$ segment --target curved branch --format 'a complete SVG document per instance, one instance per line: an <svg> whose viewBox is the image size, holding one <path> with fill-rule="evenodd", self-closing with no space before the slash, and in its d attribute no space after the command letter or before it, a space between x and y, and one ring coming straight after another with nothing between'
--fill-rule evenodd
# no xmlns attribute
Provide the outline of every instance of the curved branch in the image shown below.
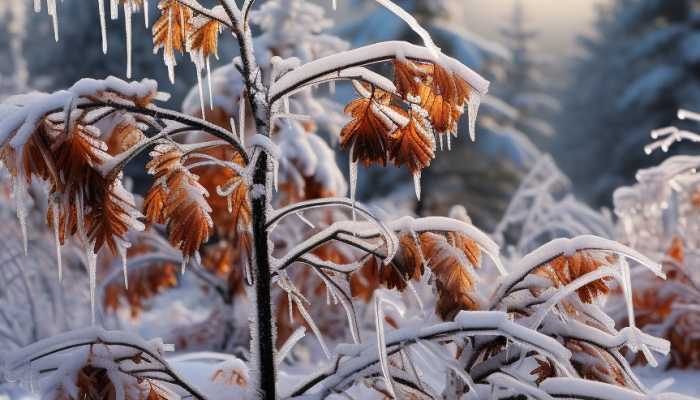
<svg viewBox="0 0 700 400"><path fill-rule="evenodd" d="M292 214L319 208L336 207L343 207L360 211L360 213L374 220L379 221L379 220L375 218L370 210L360 203L346 198L325 198L321 199L317 199L296 203L290 205L272 212L266 223L266 228L270 228L282 219Z"/></svg>
<svg viewBox="0 0 700 400"><path fill-rule="evenodd" d="M386 335L386 345L390 354L399 350L409 344L413 344L423 340L437 340L449 338L455 335L470 336L490 336L499 335L508 337L515 342L537 351L561 363L566 371L572 372L573 368L568 361L571 355L570 351L554 339L543 334L531 331L511 321L506 313L496 312L461 312L454 322L449 322L423 328L410 334L401 330L391 332ZM303 383L290 396L300 396L317 386L321 384L320 396L324 397L349 378L361 371L379 362L379 356L375 350L377 343L370 343L365 345L344 347L339 350L349 357L342 362L338 359L333 367Z"/></svg>
<svg viewBox="0 0 700 400"><path fill-rule="evenodd" d="M197 13L205 16L210 19L214 20L218 22L229 29L233 29L233 22L229 19L225 19L221 16L216 14L214 11L203 6L196 0L175 0L180 4L187 7L193 11Z"/></svg>
<svg viewBox="0 0 700 400"><path fill-rule="evenodd" d="M469 85L482 95L488 92L489 82L455 59L442 54L435 55L430 49L421 46L417 46L403 41L387 41L346 51L316 60L303 65L287 73L270 87L269 96L271 104L301 87L320 78L356 67L374 64L397 59L408 59L421 62L432 63L438 63L446 67L466 81Z"/></svg>
<svg viewBox="0 0 700 400"><path fill-rule="evenodd" d="M177 112L151 105L145 107L141 107L125 102L121 102L113 100L105 101L92 101L88 103L79 104L76 108L83 109L87 109L99 107L108 107L157 118L180 123L184 125L210 134L232 145L237 152L241 154L245 164L249 162L247 154L239 139L226 130L205 120L193 117Z"/></svg>

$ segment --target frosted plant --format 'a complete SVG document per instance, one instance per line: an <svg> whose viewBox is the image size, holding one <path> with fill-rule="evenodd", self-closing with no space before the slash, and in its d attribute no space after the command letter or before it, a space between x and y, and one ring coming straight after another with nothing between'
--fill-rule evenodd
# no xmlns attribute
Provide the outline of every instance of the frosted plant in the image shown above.
<svg viewBox="0 0 700 400"><path fill-rule="evenodd" d="M517 254L524 254L557 237L572 237L588 233L607 238L615 237L615 229L610 216L592 209L575 199L571 192L571 184L568 178L560 171L552 158L547 155L540 159L522 181L494 234L501 243L512 245Z"/></svg>
<svg viewBox="0 0 700 400"><path fill-rule="evenodd" d="M700 325L698 286L700 282L695 266L698 261L699 203L699 181L696 173L700 160L697 156L678 155L669 158L658 166L638 171L636 186L619 188L615 193L615 211L619 218L619 235L622 240L662 263L668 278L665 282L652 279L640 271L633 274L635 285L635 306L639 323L648 333L665 337L672 342L672 355L667 361L667 367L686 368L700 368L700 342L690 332L696 331ZM659 149L666 153L674 143L686 140L696 142L698 138L697 133L672 127L654 130L651 135L654 141L645 148L648 154ZM678 113L679 118L698 122L698 114L681 109Z"/></svg>
<svg viewBox="0 0 700 400"><path fill-rule="evenodd" d="M156 105L168 98L152 80L128 82L112 77L103 80L83 79L64 91L13 96L0 107L0 141L3 162L12 175L14 196L21 229L27 230L26 186L35 178L49 182L46 219L58 246L71 241L81 247L89 274L94 323L98 261L110 256L122 263L125 286L143 245L163 254L156 257L206 281L212 273L197 268L207 260L206 243L218 236L228 239L221 251L236 250L241 283L250 300L250 350L242 360L219 354L189 354L167 360L163 352L172 349L157 340L146 342L129 334L90 328L39 341L3 358L6 375L23 380L54 399L112 396L117 399L168 398L320 398L358 395L364 398L507 398L523 393L532 398L571 397L585 399L647 398L656 395L640 384L620 354L626 348L654 362L653 352L668 353L668 342L643 334L634 324L628 262L638 263L661 276L660 266L626 246L594 236L555 239L516 261L509 271L501 264L498 245L472 224L464 211L457 208L451 217L385 218L354 199L359 166L395 164L413 174L416 196L420 197L421 173L435 158L437 141L456 134L462 114L468 114L467 130L473 139L479 100L490 87L487 80L440 50L414 17L389 0L377 1L410 26L424 46L394 40L297 59L271 57L267 63L253 39L251 26L256 1L221 0L211 9L195 0L161 0L152 38L174 80L178 52L187 52L201 74L217 53L220 34L231 32L240 53L230 68L241 75L238 115L220 125L207 121L202 88L199 118ZM302 198L277 193L284 160L323 187L345 192L334 172L321 167L307 174L308 153L320 158L328 149L301 134L314 135L286 105L306 89L333 81L350 81L358 97L344 108L350 119L340 131L339 144L350 158L350 198L315 196L306 184ZM330 347L315 319L320 299L308 297L294 268L316 275L322 284L311 291L325 293L327 306L338 305L353 343ZM615 279L626 295L631 326L618 331L597 305ZM125 183L125 166L150 149L147 171L155 178L141 205ZM286 295L290 321L304 320L282 343L277 343L275 287ZM129 33L131 16L146 1L112 0L109 6L98 0L101 18L118 18L121 5ZM294 351L309 330L325 358L304 363ZM218 368L205 382L194 384L196 366L203 361ZM353 298L362 296L371 303L371 328ZM305 214L334 210L324 225L315 225ZM47 7L57 29L59 25L55 0L48 0ZM370 67L384 63L393 73L387 78ZM412 297L420 309L407 313L405 297ZM262 2L260 10L280 10L276 1ZM500 275L482 280L480 271L489 269ZM157 244L158 231L164 231L169 245ZM173 275L172 265L161 269L161 276ZM291 119L291 134L278 120ZM433 296L423 302L427 287ZM218 392L221 381L230 387ZM154 290L162 289L159 275Z"/></svg>

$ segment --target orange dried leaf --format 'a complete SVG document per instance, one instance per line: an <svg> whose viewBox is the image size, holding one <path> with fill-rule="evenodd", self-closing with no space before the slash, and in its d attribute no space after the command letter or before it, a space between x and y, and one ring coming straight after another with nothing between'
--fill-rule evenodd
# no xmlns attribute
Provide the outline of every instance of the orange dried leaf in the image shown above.
<svg viewBox="0 0 700 400"><path fill-rule="evenodd" d="M460 310L479 310L480 302L475 291L475 277L470 269L468 258L461 250L453 247L444 236L432 233L423 233L420 237L422 251L428 265L436 278L438 301L436 307L437 314L443 319L448 320L453 318Z"/></svg>
<svg viewBox="0 0 700 400"><path fill-rule="evenodd" d="M218 38L221 28L219 22L202 16L198 16L190 34L188 37L188 51L198 53L204 58L214 55L217 56L218 52Z"/></svg>
<svg viewBox="0 0 700 400"><path fill-rule="evenodd" d="M427 130L425 125L419 117L412 116L408 124L402 128L399 129L392 135L390 145L390 154L396 166L406 165L414 174L429 166L432 160L435 156L435 150L436 146L434 136Z"/></svg>
<svg viewBox="0 0 700 400"><path fill-rule="evenodd" d="M352 116L353 120L344 127L341 132L341 147L346 150L353 148L353 153L352 157L354 162L361 162L366 166L374 164L386 165L387 157L389 135L394 127L386 118L383 118L379 115L380 111L370 98L353 100L344 111Z"/></svg>
<svg viewBox="0 0 700 400"><path fill-rule="evenodd" d="M176 0L163 0L158 4L161 11L161 16L155 23L153 27L153 37L154 51L163 48L166 58L174 59L176 50L182 52L185 48L186 38L191 29L190 19L192 18L192 12L190 8L181 4Z"/></svg>

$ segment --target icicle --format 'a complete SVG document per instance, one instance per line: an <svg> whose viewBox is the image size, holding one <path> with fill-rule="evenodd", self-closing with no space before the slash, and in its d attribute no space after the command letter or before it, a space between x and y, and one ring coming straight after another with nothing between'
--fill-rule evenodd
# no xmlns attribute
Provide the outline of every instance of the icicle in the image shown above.
<svg viewBox="0 0 700 400"><path fill-rule="evenodd" d="M290 113L290 103L288 95L283 97L283 102L284 112L288 114Z"/></svg>
<svg viewBox="0 0 700 400"><path fill-rule="evenodd" d="M149 19L149 5L148 0L143 0L143 7L144 19L145 27L148 28L150 24Z"/></svg>
<svg viewBox="0 0 700 400"><path fill-rule="evenodd" d="M352 211L353 221L356 221L356 212L355 208L356 196L357 176L358 172L358 167L357 162L353 160L354 156L354 143L350 150L349 157L350 163L349 167L350 181L350 194L352 205Z"/></svg>
<svg viewBox="0 0 700 400"><path fill-rule="evenodd" d="M330 81L329 83L329 87L330 93L331 95L335 95L336 91L336 82L334 81Z"/></svg>
<svg viewBox="0 0 700 400"><path fill-rule="evenodd" d="M444 149L444 143L443 134L439 134L438 136L439 138L440 150L443 151Z"/></svg>
<svg viewBox="0 0 700 400"><path fill-rule="evenodd" d="M42 7L41 4L41 0L34 0L34 12L38 13L40 12Z"/></svg>
<svg viewBox="0 0 700 400"><path fill-rule="evenodd" d="M415 193L418 200L420 201L421 197L421 173L420 171L413 174L414 184Z"/></svg>
<svg viewBox="0 0 700 400"><path fill-rule="evenodd" d="M202 119L206 119L204 100L203 86L202 81L202 75L200 66L198 62L196 64L195 62L195 67L197 79L198 89Z"/></svg>
<svg viewBox="0 0 700 400"><path fill-rule="evenodd" d="M127 252L127 246L118 245L118 251L121 259L123 272L124 284L126 290L130 289L129 288L128 283L128 275Z"/></svg>
<svg viewBox="0 0 700 400"><path fill-rule="evenodd" d="M96 268L97 256L94 251L94 242L90 242L86 247L86 258L89 275L90 294L91 308L91 319L93 327L96 323L95 304L96 276Z"/></svg>
<svg viewBox="0 0 700 400"><path fill-rule="evenodd" d="M481 94L474 90L472 90L468 101L468 121L470 140L475 141L476 139L476 121L479 108L481 101Z"/></svg>
<svg viewBox="0 0 700 400"><path fill-rule="evenodd" d="M58 203L58 199L54 199L51 204L52 210L52 221L55 239L55 246L57 262L59 282L62 282L62 264L60 236L60 208Z"/></svg>
<svg viewBox="0 0 700 400"><path fill-rule="evenodd" d="M227 210L229 214L231 214L233 210L232 197L230 195L226 197L227 201Z"/></svg>
<svg viewBox="0 0 700 400"><path fill-rule="evenodd" d="M118 12L119 0L110 0L110 17L113 21L114 20L118 19Z"/></svg>
<svg viewBox="0 0 700 400"><path fill-rule="evenodd" d="M312 229L314 229L316 228L314 224L305 217L302 212L297 212L296 215L301 221L307 225Z"/></svg>
<svg viewBox="0 0 700 400"><path fill-rule="evenodd" d="M48 13L52 18L53 24L54 38L57 43L59 39L58 30L58 18L57 11L56 0L47 0L47 9Z"/></svg>
<svg viewBox="0 0 700 400"><path fill-rule="evenodd" d="M238 126L239 137L241 144L244 148L245 132L245 123L246 111L245 106L246 100L245 93L246 92L242 91L239 100L239 128Z"/></svg>
<svg viewBox="0 0 700 400"><path fill-rule="evenodd" d="M212 81L210 62L209 57L207 57L206 60L207 80L208 84L209 96L210 110L214 110L213 98Z"/></svg>
<svg viewBox="0 0 700 400"><path fill-rule="evenodd" d="M104 0L97 0L98 4L99 14L100 18L100 22L102 41L102 50L104 54L107 54L108 48L108 41L106 29L106 20L105 11Z"/></svg>
<svg viewBox="0 0 700 400"><path fill-rule="evenodd" d="M183 256L183 259L181 265L181 274L184 275L186 271L186 268L188 264L190 259L189 256Z"/></svg>
<svg viewBox="0 0 700 400"><path fill-rule="evenodd" d="M335 12L337 9L337 0L332 0L332 7Z"/></svg>
<svg viewBox="0 0 700 400"><path fill-rule="evenodd" d="M231 130L232 134L240 140L240 138L237 131L234 118L230 118L229 121L231 128Z"/></svg>
<svg viewBox="0 0 700 400"><path fill-rule="evenodd" d="M175 83L174 60L174 55L168 53L167 47L163 49L164 59L166 65L168 69L169 80L173 84ZM173 21L172 22L173 16L173 11L171 7L168 11L168 32L167 30L168 37L172 37Z"/></svg>
<svg viewBox="0 0 700 400"><path fill-rule="evenodd" d="M273 184L275 192L279 192L279 161L276 159L272 158L271 160L273 168Z"/></svg>
<svg viewBox="0 0 700 400"><path fill-rule="evenodd" d="M403 310L395 303L384 298L381 293L378 293L374 305L375 323L377 342L377 349L379 357L379 362L382 374L387 388L391 398L397 399L396 393L394 389L394 384L389 371L388 358L388 354L385 340L384 323L384 318L383 305L386 304L394 308L403 317Z"/></svg>
<svg viewBox="0 0 700 400"><path fill-rule="evenodd" d="M16 205L16 212L20 225L24 255L27 256L28 252L27 218L26 202L25 198L26 190L26 181L23 172L14 178L13 193Z"/></svg>
<svg viewBox="0 0 700 400"><path fill-rule="evenodd" d="M448 151L451 151L451 133L446 133L447 141L447 145Z"/></svg>
<svg viewBox="0 0 700 400"><path fill-rule="evenodd" d="M132 11L132 0L127 0L124 4L125 22L126 41L127 63L127 69L126 76L129 80L131 78L132 70Z"/></svg>

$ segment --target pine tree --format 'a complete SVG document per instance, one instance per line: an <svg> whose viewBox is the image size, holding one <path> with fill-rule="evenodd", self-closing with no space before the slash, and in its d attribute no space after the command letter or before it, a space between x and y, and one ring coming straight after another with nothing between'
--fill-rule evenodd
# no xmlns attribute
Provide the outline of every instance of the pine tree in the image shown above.
<svg viewBox="0 0 700 400"><path fill-rule="evenodd" d="M555 133L554 127L548 122L559 107L558 101L548 93L554 87L553 83L547 81L547 77L552 75L551 59L539 52L534 42L539 35L539 31L527 27L527 18L521 0L514 0L511 20L500 31L504 39L504 43L510 54L510 59L504 64L504 77L496 86L495 94L502 98L516 109L517 115L514 121L514 128L529 135L532 140L538 143L545 144Z"/></svg>
<svg viewBox="0 0 700 400"><path fill-rule="evenodd" d="M660 162L659 156L647 157L643 150L648 140L648 132L657 127L669 125L674 119L678 108L697 109L700 101L700 82L697 78L697 69L700 64L697 20L698 14L696 2L691 0L660 1L656 0L617 0L599 10L595 35L580 39L585 52L578 57L573 67L559 125L560 134L556 154L560 154L561 165L575 183L580 194L595 203L609 205L613 188L631 183L637 170ZM591 140L601 134L606 140Z"/></svg>

